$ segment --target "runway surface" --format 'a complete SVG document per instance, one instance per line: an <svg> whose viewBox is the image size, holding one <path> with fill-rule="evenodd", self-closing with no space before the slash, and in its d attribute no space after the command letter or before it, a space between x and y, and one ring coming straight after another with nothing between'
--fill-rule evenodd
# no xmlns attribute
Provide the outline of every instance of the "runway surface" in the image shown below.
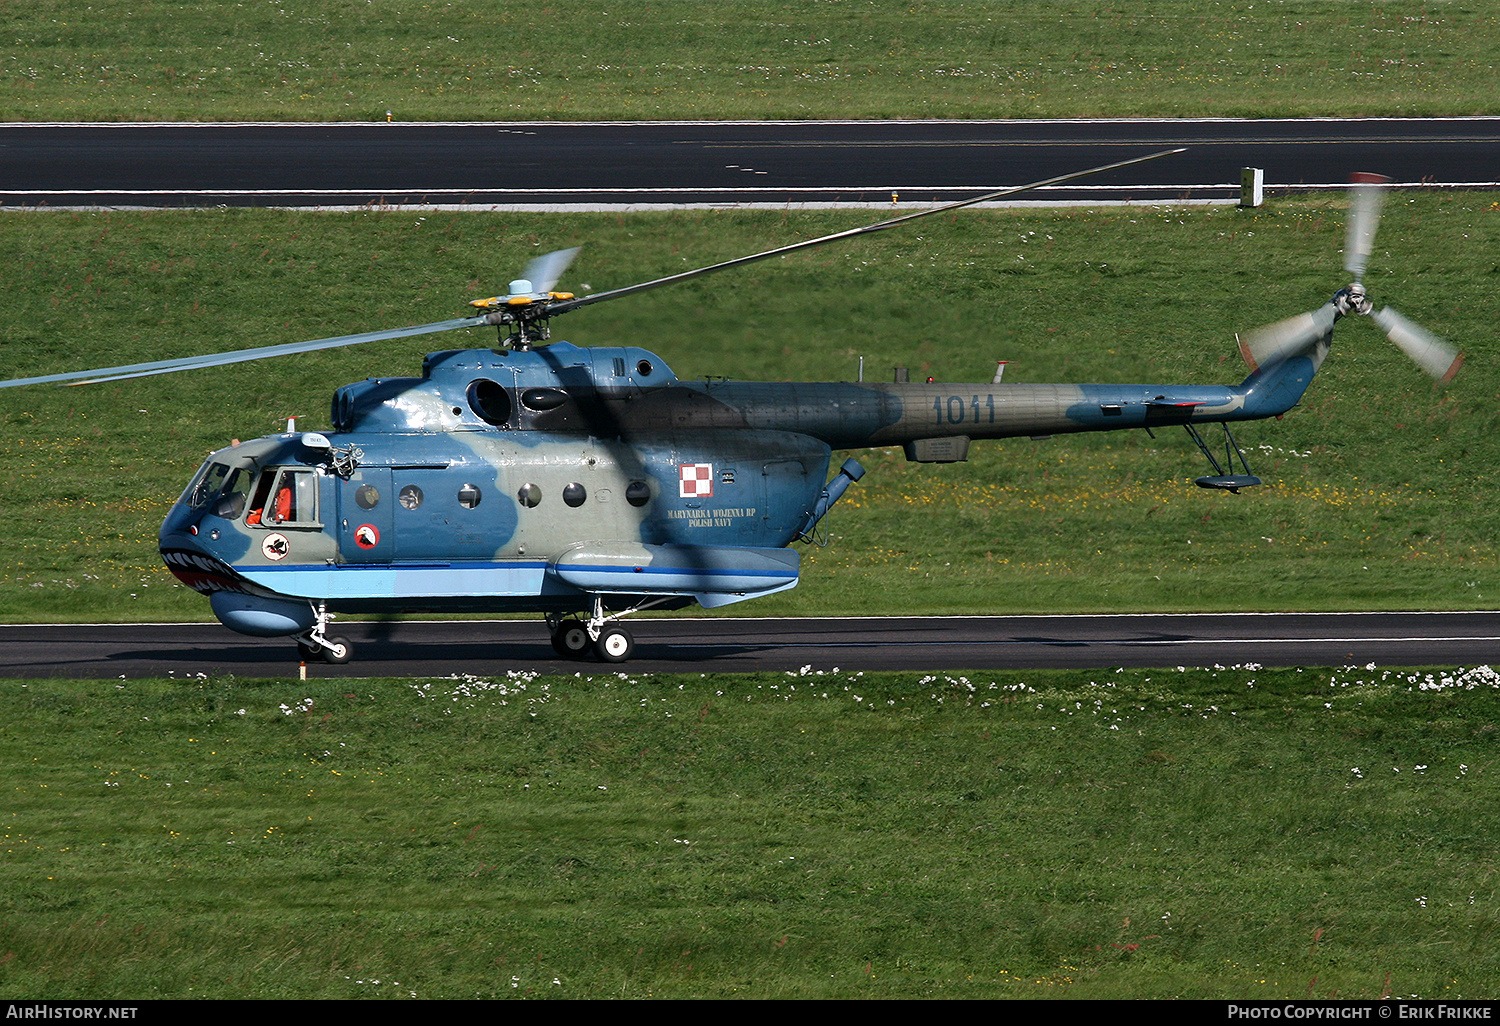
<svg viewBox="0 0 1500 1026"><path fill-rule="evenodd" d="M483 676L521 669L547 673L796 671L805 666L826 670L934 670L1220 666L1480 665L1500 659L1500 612L1442 613L1238 614L800 619L646 619L629 621L637 640L636 657L624 665L558 659L540 621L443 621L335 624L335 631L354 641L354 661L340 666L311 662L308 674L317 677ZM290 640L244 638L216 624L150 625L0 625L0 677L95 679L232 674L243 677L293 677L298 671L296 651Z"/></svg>
<svg viewBox="0 0 1500 1026"><path fill-rule="evenodd" d="M1500 153L1500 118L1398 119L660 123L310 124L0 124L0 203L6 206L336 206L428 204L529 209L575 209L758 205L890 207L893 192L904 205L961 198L1170 147L1187 146L1190 152L1028 196L1030 203L1150 201L1228 202L1237 198L1241 167L1263 167L1268 189L1343 187L1354 171L1379 171L1403 185L1495 186Z"/></svg>

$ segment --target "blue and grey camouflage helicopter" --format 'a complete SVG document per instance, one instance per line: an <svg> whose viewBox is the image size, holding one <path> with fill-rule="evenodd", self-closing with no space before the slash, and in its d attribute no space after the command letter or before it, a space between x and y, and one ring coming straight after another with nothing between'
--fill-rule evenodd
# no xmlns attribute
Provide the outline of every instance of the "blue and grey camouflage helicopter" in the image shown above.
<svg viewBox="0 0 1500 1026"><path fill-rule="evenodd" d="M1252 372L1239 385L684 382L654 353L635 347L581 347L549 340L549 318L597 303L1160 156L1152 155L953 203L655 280L581 297L555 290L576 249L534 260L503 296L477 301L470 316L429 324L213 355L8 381L0 387L49 382L88 384L491 324L502 333L498 348L430 352L418 377L374 378L336 390L329 433L295 430L220 449L208 457L165 519L159 534L160 555L176 578L207 596L217 619L243 635L295 637L302 658L346 662L352 645L329 630L335 613L542 612L558 653L621 663L635 646L621 618L641 610L721 606L795 587L800 555L787 546L808 537L863 470L852 457L828 480L834 451L899 445L911 462L964 461L971 440L1182 425L1213 469L1198 485L1234 491L1257 483L1227 424L1278 416L1296 405L1329 350L1333 324L1347 313L1371 314L1394 342L1434 377L1451 377L1461 359L1448 345L1389 309L1374 312L1360 280L1372 246L1381 193L1376 179L1356 183L1345 260L1355 280L1318 309L1252 332L1240 340ZM1198 429L1222 424L1225 439L1222 464Z"/></svg>

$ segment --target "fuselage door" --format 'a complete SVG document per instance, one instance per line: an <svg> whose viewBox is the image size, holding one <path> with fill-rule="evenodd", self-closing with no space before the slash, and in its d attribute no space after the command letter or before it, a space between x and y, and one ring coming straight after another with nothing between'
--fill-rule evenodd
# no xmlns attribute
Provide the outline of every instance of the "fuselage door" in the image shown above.
<svg viewBox="0 0 1500 1026"><path fill-rule="evenodd" d="M397 498L392 487L392 470L380 467L362 467L338 483L339 507L339 554L343 562L391 562L397 547L393 525L393 511Z"/></svg>
<svg viewBox="0 0 1500 1026"><path fill-rule="evenodd" d="M810 499L810 486L807 467L803 460L790 458L764 462L762 469L760 484L763 490L759 511L762 532L757 544L775 546L788 544L795 535L795 530L805 517Z"/></svg>

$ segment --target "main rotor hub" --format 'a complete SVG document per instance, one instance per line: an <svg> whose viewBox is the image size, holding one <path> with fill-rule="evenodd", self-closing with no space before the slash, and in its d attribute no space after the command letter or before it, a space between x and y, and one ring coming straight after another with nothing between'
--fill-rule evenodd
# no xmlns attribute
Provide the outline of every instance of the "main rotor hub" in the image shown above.
<svg viewBox="0 0 1500 1026"><path fill-rule="evenodd" d="M571 293L551 293L543 295L513 295L471 302L471 306L484 311L484 322L498 327L501 335L501 344L517 351L528 351L533 344L547 341L550 337L548 321L552 301L573 298ZM512 286L530 283L523 281L515 281ZM514 327L510 334L506 334L507 326Z"/></svg>

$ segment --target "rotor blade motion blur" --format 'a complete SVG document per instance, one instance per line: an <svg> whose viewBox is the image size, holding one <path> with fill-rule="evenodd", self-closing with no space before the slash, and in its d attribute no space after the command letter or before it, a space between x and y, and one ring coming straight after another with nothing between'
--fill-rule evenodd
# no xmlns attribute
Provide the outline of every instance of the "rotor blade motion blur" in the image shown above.
<svg viewBox="0 0 1500 1026"><path fill-rule="evenodd" d="M1345 268L1353 275L1355 282L1362 281L1378 227L1388 177L1373 174L1361 173L1353 176L1350 198L1345 250Z"/></svg>
<svg viewBox="0 0 1500 1026"><path fill-rule="evenodd" d="M1334 323L1344 315L1369 315L1392 342L1426 373L1444 383L1452 379L1463 362L1463 356L1451 345L1388 307L1376 311L1362 280L1372 253L1389 178L1367 172L1352 176L1347 217L1344 267L1354 279L1335 293L1330 302L1322 307L1245 333L1239 340L1241 354L1252 370L1304 352L1311 354L1315 343L1330 336Z"/></svg>
<svg viewBox="0 0 1500 1026"><path fill-rule="evenodd" d="M522 276L531 282L532 290L537 293L549 293L553 291L565 271L580 251L581 247L575 247L568 249L555 251L536 258L529 262Z"/></svg>
<svg viewBox="0 0 1500 1026"><path fill-rule="evenodd" d="M549 307L549 314L563 313L574 309L777 256L784 255L839 240L880 231L921 218L986 202L1038 189L1183 152L1186 148L1174 148L1020 186L1005 188L966 200L949 203L868 225L742 257L649 281L588 296L555 303Z"/></svg>
<svg viewBox="0 0 1500 1026"><path fill-rule="evenodd" d="M1439 338L1387 306L1371 315L1373 320L1408 357L1431 376L1445 383L1451 380L1463 363L1463 355Z"/></svg>
<svg viewBox="0 0 1500 1026"><path fill-rule="evenodd" d="M1302 353L1319 340L1330 334L1338 315L1334 305L1330 303L1312 311L1294 316L1247 332L1238 339L1242 356L1253 371L1279 360Z"/></svg>
<svg viewBox="0 0 1500 1026"><path fill-rule="evenodd" d="M0 388L49 383L68 384L90 384L249 361L397 338L440 332L485 324L485 317L467 317L406 328L392 329L228 352L41 376L0 382Z"/></svg>

